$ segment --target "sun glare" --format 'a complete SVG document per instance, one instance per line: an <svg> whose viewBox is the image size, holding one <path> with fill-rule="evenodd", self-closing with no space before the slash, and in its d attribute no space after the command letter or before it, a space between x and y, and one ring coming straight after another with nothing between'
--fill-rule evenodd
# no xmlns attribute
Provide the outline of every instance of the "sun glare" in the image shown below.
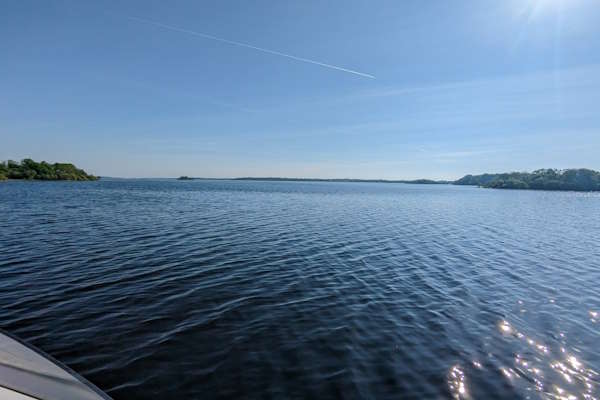
<svg viewBox="0 0 600 400"><path fill-rule="evenodd" d="M552 13L552 14L560 12L580 2L579 0L528 0L523 2L519 2L521 10L519 11L523 14L526 14L532 17L545 14Z"/></svg>

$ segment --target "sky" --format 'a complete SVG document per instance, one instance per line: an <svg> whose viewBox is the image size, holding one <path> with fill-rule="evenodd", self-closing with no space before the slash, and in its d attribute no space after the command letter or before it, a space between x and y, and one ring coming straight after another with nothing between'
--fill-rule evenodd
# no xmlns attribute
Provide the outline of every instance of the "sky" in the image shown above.
<svg viewBox="0 0 600 400"><path fill-rule="evenodd" d="M3 0L0 15L0 160L31 158L53 162L71 162L91 173L102 176L127 177L223 177L266 176L383 179L454 179L469 173L523 171L545 168L600 168L600 2L593 0L370 1L366 0L320 1L78 1Z"/></svg>

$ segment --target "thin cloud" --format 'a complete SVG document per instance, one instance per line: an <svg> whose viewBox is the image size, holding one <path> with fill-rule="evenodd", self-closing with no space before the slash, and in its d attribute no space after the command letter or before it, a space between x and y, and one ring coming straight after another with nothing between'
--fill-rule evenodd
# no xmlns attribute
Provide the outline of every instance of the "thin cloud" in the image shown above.
<svg viewBox="0 0 600 400"><path fill-rule="evenodd" d="M446 92L451 93L469 90L476 91L502 90L517 94L530 93L532 89L545 91L572 88L587 88L591 86L598 86L600 82L598 78L600 71L600 64L590 64L585 66L567 68L544 70L521 74L516 74L463 81L458 81L429 85L398 88L383 88L376 90L365 91L355 94L350 98L369 98L390 97L426 93L441 93ZM553 82L553 85L548 85L548 82Z"/></svg>
<svg viewBox="0 0 600 400"><path fill-rule="evenodd" d="M196 36L240 47L243 47L259 51L265 53L279 56L302 62L316 65L331 69L340 71L372 79L377 79L373 75L321 62L284 53L277 51L259 47L244 43L230 40L199 32L180 28L158 22L137 17L130 16L129 19L149 24L166 29L178 32L185 33Z"/></svg>

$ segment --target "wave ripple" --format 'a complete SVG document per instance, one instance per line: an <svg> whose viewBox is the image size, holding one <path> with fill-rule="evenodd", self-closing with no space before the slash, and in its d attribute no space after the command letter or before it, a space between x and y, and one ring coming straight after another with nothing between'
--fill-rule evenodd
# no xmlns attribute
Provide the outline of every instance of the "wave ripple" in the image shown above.
<svg viewBox="0 0 600 400"><path fill-rule="evenodd" d="M105 180L97 182L10 182L0 185L0 326L35 344L81 373L116 399L179 398L471 398L494 399L535 398L598 398L600 362L599 300L600 264L600 196L590 194L488 190L440 185L345 183L139 180Z"/></svg>

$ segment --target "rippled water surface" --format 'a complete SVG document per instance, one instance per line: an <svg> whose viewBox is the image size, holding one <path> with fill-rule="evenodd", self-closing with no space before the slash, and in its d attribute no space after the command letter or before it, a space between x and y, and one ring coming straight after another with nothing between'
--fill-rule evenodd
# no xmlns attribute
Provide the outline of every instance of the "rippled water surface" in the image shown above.
<svg viewBox="0 0 600 400"><path fill-rule="evenodd" d="M10 182L0 184L0 327L22 337L74 368L116 399L307 398L438 398L511 399L600 398L600 196L596 194L495 190L439 185L279 182L138 180L106 180L97 182Z"/></svg>

